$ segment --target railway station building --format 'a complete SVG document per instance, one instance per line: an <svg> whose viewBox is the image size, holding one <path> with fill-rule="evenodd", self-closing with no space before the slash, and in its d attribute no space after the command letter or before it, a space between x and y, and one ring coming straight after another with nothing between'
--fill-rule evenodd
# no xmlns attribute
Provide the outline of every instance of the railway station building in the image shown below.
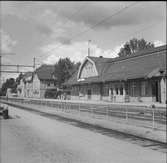
<svg viewBox="0 0 167 163"><path fill-rule="evenodd" d="M166 103L166 80L167 76L166 71L166 53L167 45L149 49L138 52L131 56L124 57L110 58L88 56L84 59L77 72L74 73L70 79L66 82L64 84L67 89L70 90L70 99L75 100L90 100L97 101L101 100L113 102L113 103L118 102L153 102Z"/></svg>

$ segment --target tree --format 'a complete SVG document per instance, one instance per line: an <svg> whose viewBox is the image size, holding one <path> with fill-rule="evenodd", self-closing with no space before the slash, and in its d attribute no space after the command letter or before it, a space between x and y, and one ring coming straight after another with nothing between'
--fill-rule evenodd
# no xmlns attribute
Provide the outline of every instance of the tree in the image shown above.
<svg viewBox="0 0 167 163"><path fill-rule="evenodd" d="M138 40L139 39L134 38L132 39L128 42L126 42L122 48L121 47L119 54L118 52L119 57L134 55L136 52L146 49L155 47L154 46L154 44L150 42L145 41L143 38Z"/></svg>
<svg viewBox="0 0 167 163"><path fill-rule="evenodd" d="M19 85L22 78L23 78L23 74L21 72L18 77L17 76L16 81L17 85Z"/></svg>
<svg viewBox="0 0 167 163"><path fill-rule="evenodd" d="M80 64L79 62L77 63L72 62L69 58L60 58L56 64L55 65L55 69L54 74L57 78L58 85L59 87L67 80L71 77L71 76L78 68Z"/></svg>
<svg viewBox="0 0 167 163"><path fill-rule="evenodd" d="M17 85L17 84L14 78L9 78L11 79L7 79L5 83L2 84L2 89L1 87L0 94L1 96L5 96L8 88L11 88L12 93L16 93Z"/></svg>

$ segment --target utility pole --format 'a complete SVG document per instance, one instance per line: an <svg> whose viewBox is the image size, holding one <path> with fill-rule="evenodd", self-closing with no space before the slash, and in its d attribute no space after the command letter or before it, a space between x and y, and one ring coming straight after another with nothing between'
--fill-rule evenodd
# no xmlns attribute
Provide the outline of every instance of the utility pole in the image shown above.
<svg viewBox="0 0 167 163"><path fill-rule="evenodd" d="M90 56L90 46L91 40L88 40L88 56Z"/></svg>
<svg viewBox="0 0 167 163"><path fill-rule="evenodd" d="M1 79L2 79L1 72L1 53L0 56L0 89L2 85L1 84L3 83Z"/></svg>
<svg viewBox="0 0 167 163"><path fill-rule="evenodd" d="M14 65L16 64L0 64L0 75L0 77L2 72L5 73L24 73L24 71L20 71L20 68L25 67L34 68L35 71L36 65L36 61L34 56L33 61L33 65L27 65L21 64L23 65L19 64ZM1 67L13 67L17 69L15 70L2 70ZM0 63L1 63L1 58L0 59ZM1 54L0 56L1 57Z"/></svg>
<svg viewBox="0 0 167 163"><path fill-rule="evenodd" d="M2 66L2 56L9 55L15 55L15 53L2 53L0 50L0 87L2 83L1 84L2 80L1 82L2 76L2 72L1 74L2 70L1 68Z"/></svg>
<svg viewBox="0 0 167 163"><path fill-rule="evenodd" d="M1 82L1 53L0 55L0 80ZM2 83L0 83L0 84L1 84Z"/></svg>

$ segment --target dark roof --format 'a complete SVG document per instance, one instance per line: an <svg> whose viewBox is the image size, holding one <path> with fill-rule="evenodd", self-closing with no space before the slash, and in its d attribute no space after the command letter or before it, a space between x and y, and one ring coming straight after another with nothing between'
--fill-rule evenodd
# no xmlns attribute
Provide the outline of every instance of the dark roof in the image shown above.
<svg viewBox="0 0 167 163"><path fill-rule="evenodd" d="M96 63L104 63L110 60L111 61L115 60L113 59L115 58L110 58L98 57L88 56L88 58L89 58Z"/></svg>
<svg viewBox="0 0 167 163"><path fill-rule="evenodd" d="M40 81L41 80L53 80L54 66L52 65L44 65L46 64L43 65L36 69L35 73L36 73Z"/></svg>
<svg viewBox="0 0 167 163"><path fill-rule="evenodd" d="M103 58L99 57L94 57L90 56L87 58L89 58L95 63L98 73L98 74L102 74L103 70L106 65L107 62L111 62L115 60L112 58L105 58L101 57Z"/></svg>
<svg viewBox="0 0 167 163"><path fill-rule="evenodd" d="M77 73L79 72L74 73L72 77L65 83L65 85L69 85L85 83L91 83L100 82L113 81L124 80L142 78L150 78L155 76L159 76L163 75L159 72L163 70L166 74L166 53L167 45L163 46L144 50L136 53L132 56L115 58L105 58L93 57L89 57L93 62L94 60L99 76L86 78L85 80L81 81L77 81Z"/></svg>
<svg viewBox="0 0 167 163"><path fill-rule="evenodd" d="M163 51L165 51L167 49L167 45L162 45L164 46L161 46L153 48L148 48L135 53L134 55L122 57L118 57L114 58L114 61L125 60L125 59L134 58L140 56L148 55L149 54L158 52ZM110 59L109 62L111 61Z"/></svg>
<svg viewBox="0 0 167 163"><path fill-rule="evenodd" d="M22 77L23 81L26 81L27 79L27 78L31 77L30 82L32 80L32 76L33 72L29 72L31 71L24 73Z"/></svg>
<svg viewBox="0 0 167 163"><path fill-rule="evenodd" d="M33 72L28 71L30 72L26 72L23 74L23 78L26 78L32 76L32 74Z"/></svg>

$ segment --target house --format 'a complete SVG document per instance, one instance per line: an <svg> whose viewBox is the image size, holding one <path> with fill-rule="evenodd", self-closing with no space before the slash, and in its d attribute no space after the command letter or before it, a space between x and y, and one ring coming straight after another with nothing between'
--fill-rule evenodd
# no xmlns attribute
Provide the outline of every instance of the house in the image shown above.
<svg viewBox="0 0 167 163"><path fill-rule="evenodd" d="M112 58L103 58L102 56L98 57L87 56L84 60L80 66L78 71L76 71L68 81L64 84L66 88L70 89L71 99L74 100L103 100L113 102L155 102L166 103L166 51L167 45L158 47L144 50L136 53L132 56Z"/></svg>
<svg viewBox="0 0 167 163"><path fill-rule="evenodd" d="M12 92L12 89L11 88L7 88L6 95L6 97L17 97L17 94Z"/></svg>
<svg viewBox="0 0 167 163"><path fill-rule="evenodd" d="M33 72L25 72L27 73L23 74L22 79L21 78L20 83L17 87L17 93L19 97L32 97L32 76Z"/></svg>
<svg viewBox="0 0 167 163"><path fill-rule="evenodd" d="M51 89L55 89L56 87L56 79L54 75L54 66L52 65L42 65L33 72L28 72L24 74L21 80L19 85L18 86L18 96L20 97L41 98L45 98L45 94L46 90Z"/></svg>
<svg viewBox="0 0 167 163"><path fill-rule="evenodd" d="M43 65L36 69L36 70L33 74L32 86L33 92L33 97L38 98L43 98L45 97L45 93L47 89L52 89L56 88L56 79L54 75L54 66L52 65Z"/></svg>

